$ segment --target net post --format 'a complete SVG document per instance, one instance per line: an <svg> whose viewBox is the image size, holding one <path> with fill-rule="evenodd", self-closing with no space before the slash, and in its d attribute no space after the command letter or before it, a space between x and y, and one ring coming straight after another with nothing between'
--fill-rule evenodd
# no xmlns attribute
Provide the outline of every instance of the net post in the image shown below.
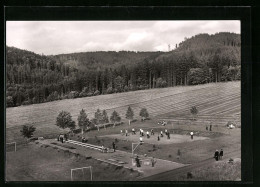
<svg viewBox="0 0 260 187"><path fill-rule="evenodd" d="M91 179L92 182L92 166L90 166Z"/></svg>

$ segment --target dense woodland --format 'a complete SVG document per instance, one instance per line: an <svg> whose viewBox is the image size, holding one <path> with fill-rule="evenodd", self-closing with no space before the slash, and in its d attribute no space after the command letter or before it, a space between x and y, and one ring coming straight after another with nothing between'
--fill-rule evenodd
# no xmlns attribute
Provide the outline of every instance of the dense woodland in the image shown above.
<svg viewBox="0 0 260 187"><path fill-rule="evenodd" d="M176 49L168 52L134 52L124 51L116 52L112 51L106 52L89 52L66 54L51 56L39 55L32 52L11 47L6 47L6 97L7 107L24 105L47 102L60 99L83 97L121 92L164 87L171 87L179 85L193 85L214 82L240 80L241 57L241 42L239 34L229 33L218 33L214 35L201 34L186 39L179 44L176 44Z"/></svg>

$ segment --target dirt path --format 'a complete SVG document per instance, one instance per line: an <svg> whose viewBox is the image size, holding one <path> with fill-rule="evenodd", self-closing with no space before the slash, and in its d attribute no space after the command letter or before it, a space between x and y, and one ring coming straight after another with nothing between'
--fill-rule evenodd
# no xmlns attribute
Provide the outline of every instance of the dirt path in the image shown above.
<svg viewBox="0 0 260 187"><path fill-rule="evenodd" d="M172 176L177 175L179 175L185 173L190 172L195 169L198 168L207 166L212 164L216 162L215 159L211 158L210 158L203 161L199 162L195 164L190 165L175 169L157 174L146 177L139 178L138 181L171 181ZM226 160L233 157L233 158L240 154L241 152L242 151L238 150L237 151L229 153L225 153L224 157L225 159L223 160Z"/></svg>

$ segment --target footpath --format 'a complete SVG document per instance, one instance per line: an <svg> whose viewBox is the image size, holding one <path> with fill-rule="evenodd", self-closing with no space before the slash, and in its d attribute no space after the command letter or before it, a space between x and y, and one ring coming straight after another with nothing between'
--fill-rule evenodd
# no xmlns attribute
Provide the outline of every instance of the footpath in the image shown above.
<svg viewBox="0 0 260 187"><path fill-rule="evenodd" d="M49 145L47 146L55 147L60 149L69 151L76 154L80 154L82 156L87 157L91 157L94 159L111 164L119 166L123 166L125 168L132 169L142 173L142 178L145 177L145 178L169 171L179 168L181 168L188 165L161 159L155 158L157 162L156 163L154 167L153 166L152 168L151 163L147 162L150 161L151 157L148 157L140 156L141 162L141 167L137 167L131 163L135 160L134 159L131 153L119 150L114 151L116 152L106 153L102 153L102 152L77 145L65 142L64 144L60 142L55 139L46 139L42 140L37 140L40 144ZM74 149L70 148L73 147Z"/></svg>

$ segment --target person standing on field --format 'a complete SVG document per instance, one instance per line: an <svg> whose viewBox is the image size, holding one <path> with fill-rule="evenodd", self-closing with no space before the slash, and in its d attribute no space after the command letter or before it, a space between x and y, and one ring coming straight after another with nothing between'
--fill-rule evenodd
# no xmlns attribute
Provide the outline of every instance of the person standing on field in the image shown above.
<svg viewBox="0 0 260 187"><path fill-rule="evenodd" d="M216 161L218 161L219 157L219 152L220 151L216 150L214 156Z"/></svg>
<svg viewBox="0 0 260 187"><path fill-rule="evenodd" d="M152 128L151 131L151 135L154 135L154 132Z"/></svg>
<svg viewBox="0 0 260 187"><path fill-rule="evenodd" d="M219 159L222 160L223 154L223 149L221 149L219 155Z"/></svg>
<svg viewBox="0 0 260 187"><path fill-rule="evenodd" d="M163 137L163 133L162 130L160 136Z"/></svg>
<svg viewBox="0 0 260 187"><path fill-rule="evenodd" d="M150 138L149 133L149 131L147 131L146 134L147 134L147 138Z"/></svg>
<svg viewBox="0 0 260 187"><path fill-rule="evenodd" d="M192 140L193 138L193 132L190 132L191 138Z"/></svg>
<svg viewBox="0 0 260 187"><path fill-rule="evenodd" d="M115 153L116 146L114 142L113 141L112 146Z"/></svg>
<svg viewBox="0 0 260 187"><path fill-rule="evenodd" d="M153 157L152 156L151 163L152 167L154 167L156 162L156 159Z"/></svg>
<svg viewBox="0 0 260 187"><path fill-rule="evenodd" d="M138 156L137 155L135 159L136 161L136 165L137 167L141 167L140 160Z"/></svg>
<svg viewBox="0 0 260 187"><path fill-rule="evenodd" d="M128 136L128 130L125 130L125 135Z"/></svg>

